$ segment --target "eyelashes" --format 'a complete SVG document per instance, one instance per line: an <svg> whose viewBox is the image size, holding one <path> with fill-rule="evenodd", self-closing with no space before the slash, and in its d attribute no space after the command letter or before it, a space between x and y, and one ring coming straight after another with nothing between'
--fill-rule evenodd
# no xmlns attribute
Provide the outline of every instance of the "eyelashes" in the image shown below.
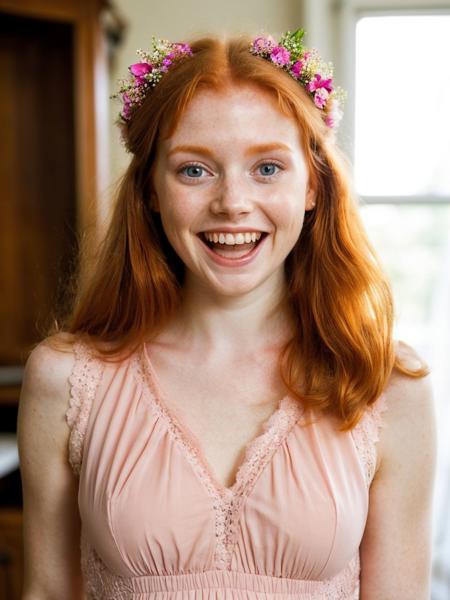
<svg viewBox="0 0 450 600"><path fill-rule="evenodd" d="M201 172L207 170L204 166L195 162L187 164L177 170L177 173L190 180L202 179ZM275 172L267 173L267 171L264 173L260 171L261 178L265 181L270 181L276 178L280 172L284 170L284 167L276 161L271 160L269 161L264 161L258 164L256 168L258 170L268 167L275 167L276 171Z"/></svg>

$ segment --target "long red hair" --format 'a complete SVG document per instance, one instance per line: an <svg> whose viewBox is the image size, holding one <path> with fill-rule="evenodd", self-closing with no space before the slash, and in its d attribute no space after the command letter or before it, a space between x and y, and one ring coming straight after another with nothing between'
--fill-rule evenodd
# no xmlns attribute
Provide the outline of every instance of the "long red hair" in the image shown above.
<svg viewBox="0 0 450 600"><path fill-rule="evenodd" d="M248 51L251 38L224 39L205 38L190 43L194 55L170 69L123 128L123 137L132 158L121 182L107 231L95 255L80 254L84 276L75 282L72 305L66 316L55 323L49 334L67 332L69 339L84 337L105 360L124 359L163 328L179 307L185 267L168 243L158 213L150 210L151 176L157 140L172 135L184 110L196 92L203 88L219 91L230 85L253 85L273 95L281 112L294 118L298 125L312 185L316 192L316 209L307 212L299 239L284 263L290 303L295 321L293 335L280 354L280 374L288 389L313 411L330 412L340 419L344 431L358 422L366 406L374 402L384 389L393 368L412 377L422 377L429 372L425 365L414 371L406 367L394 351L393 334L394 311L391 288L365 232L351 186L348 165L335 144L330 131L305 90L286 73Z"/></svg>

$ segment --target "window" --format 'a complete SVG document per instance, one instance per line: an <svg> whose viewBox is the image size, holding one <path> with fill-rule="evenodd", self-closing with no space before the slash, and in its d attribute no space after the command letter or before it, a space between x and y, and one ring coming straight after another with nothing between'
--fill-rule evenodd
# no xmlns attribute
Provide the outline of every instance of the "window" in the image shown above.
<svg viewBox="0 0 450 600"><path fill-rule="evenodd" d="M414 345L431 364L435 350L435 339L431 334L434 322L446 319L445 301L446 283L450 277L449 253L450 233L450 120L447 109L450 105L450 73L446 60L450 53L450 14L385 15L378 13L371 15L365 12L355 18L354 124L354 150L355 184L362 203L361 211L370 235L392 280L397 307L396 336Z"/></svg>
<svg viewBox="0 0 450 600"><path fill-rule="evenodd" d="M450 71L448 67L450 52L450 16L385 16L363 17L356 23L355 122L355 180L358 191L363 195L379 197L413 195L450 196L450 113Z"/></svg>
<svg viewBox="0 0 450 600"><path fill-rule="evenodd" d="M450 69L448 65L450 54L450 4L434 1L435 11L419 0L393 0L388 11L379 7L376 0L347 0L340 3L340 35L337 46L341 48L337 81L350 91L340 140L353 160L356 191L361 199L361 212L370 237L392 282L396 306L395 337L413 345L431 366L439 429L439 451L435 498L432 600L442 600L450 598L450 405L448 398L450 387ZM341 65L348 65L346 73Z"/></svg>

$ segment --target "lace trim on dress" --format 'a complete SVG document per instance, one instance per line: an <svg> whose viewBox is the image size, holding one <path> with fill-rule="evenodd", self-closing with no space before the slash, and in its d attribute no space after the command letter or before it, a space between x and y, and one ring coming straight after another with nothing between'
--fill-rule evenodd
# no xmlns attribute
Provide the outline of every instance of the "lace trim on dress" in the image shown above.
<svg viewBox="0 0 450 600"><path fill-rule="evenodd" d="M216 529L217 543L215 553L215 562L218 568L231 569L232 557L232 551L235 546L239 532L238 525L242 505L252 489L259 475L298 420L301 414L298 402L286 396L281 402L280 406L263 425L264 433L253 440L247 445L244 459L236 474L236 481L226 496L222 496L213 505L216 510Z"/></svg>
<svg viewBox="0 0 450 600"><path fill-rule="evenodd" d="M360 566L359 549L357 554L343 570L334 577L317 583L317 597L315 594L313 599L322 600L359 600L360 594Z"/></svg>
<svg viewBox="0 0 450 600"><path fill-rule="evenodd" d="M265 466L301 416L302 410L298 402L287 395L281 401L279 407L263 425L263 433L249 443L246 447L244 458L236 474L236 480L232 487L225 488L216 482L213 474L197 442L189 432L162 403L159 397L144 350L133 362L135 374L151 407L162 420L170 434L179 446L188 461L213 500L213 507L215 511L215 533L217 541L214 558L214 563L217 569L231 569L232 553L238 534L238 522L242 505Z"/></svg>
<svg viewBox="0 0 450 600"><path fill-rule="evenodd" d="M124 578L113 574L107 568L96 552L89 543L82 528L81 535L81 567L84 579L85 593L86 600L128 600L132 598L133 590L132 585L128 578Z"/></svg>
<svg viewBox="0 0 450 600"><path fill-rule="evenodd" d="M371 406L367 407L366 411L359 423L352 429L352 435L359 455L365 471L367 487L369 487L373 479L375 472L377 457L376 445L379 440L379 433L380 429L383 425L383 414L387 408L387 401L384 392Z"/></svg>
<svg viewBox="0 0 450 600"><path fill-rule="evenodd" d="M84 437L86 432L90 411L103 370L103 365L100 360L94 358L91 353L87 345L79 341L74 344L75 362L71 373L69 377L70 391L69 407L66 412L66 420L70 428L69 447L69 461L75 474L79 476L81 469Z"/></svg>

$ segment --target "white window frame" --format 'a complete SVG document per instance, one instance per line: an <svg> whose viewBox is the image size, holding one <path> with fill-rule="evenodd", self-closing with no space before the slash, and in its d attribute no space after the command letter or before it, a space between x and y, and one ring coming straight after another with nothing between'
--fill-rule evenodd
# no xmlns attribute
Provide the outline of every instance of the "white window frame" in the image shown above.
<svg viewBox="0 0 450 600"><path fill-rule="evenodd" d="M322 4L322 8L328 10L328 16L324 15L325 32L321 37L328 36L328 47L336 58L334 60L335 81L349 93L344 108L344 117L341 123L338 138L340 144L354 165L355 113L356 36L356 24L359 19L370 16L444 15L450 15L450 0L433 0L429 3L424 0L394 0L390 1L382 0L339 0L335 2L325 0ZM389 196L375 196L359 195L363 204L411 204L415 205L450 204L450 195L421 195ZM311 14L306 9L306 15Z"/></svg>

